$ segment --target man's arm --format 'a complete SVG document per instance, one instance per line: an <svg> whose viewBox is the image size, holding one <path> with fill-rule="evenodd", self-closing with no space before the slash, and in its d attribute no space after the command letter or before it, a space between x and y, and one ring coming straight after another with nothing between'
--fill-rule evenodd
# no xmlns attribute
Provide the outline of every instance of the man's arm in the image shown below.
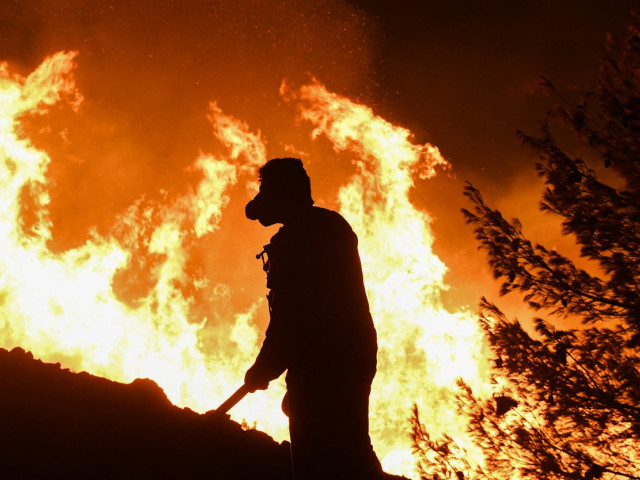
<svg viewBox="0 0 640 480"><path fill-rule="evenodd" d="M270 323L267 329L265 339L258 355L253 365L250 367L245 376L245 385L252 391L260 389L266 389L270 381L277 378L288 368L285 351L286 347L286 341L285 334L281 319L272 315Z"/></svg>

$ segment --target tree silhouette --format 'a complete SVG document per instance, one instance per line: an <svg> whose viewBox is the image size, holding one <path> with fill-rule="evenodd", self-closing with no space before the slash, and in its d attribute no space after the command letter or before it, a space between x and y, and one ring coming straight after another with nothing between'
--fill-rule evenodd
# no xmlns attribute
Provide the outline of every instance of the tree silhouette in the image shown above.
<svg viewBox="0 0 640 480"><path fill-rule="evenodd" d="M545 183L540 210L561 218L563 235L572 235L579 249L582 268L564 254L527 240L517 219L507 221L500 212L486 205L479 191L469 183L464 190L473 207L462 212L487 256L493 275L502 281L501 294L518 291L530 307L546 317L534 319L535 332L527 332L517 320L508 320L498 307L482 297L479 318L495 357L493 399L478 398L461 380L457 397L459 412L467 417L473 445L483 451L484 462L471 461L472 452L448 436L433 438L421 423L417 406L412 415L412 435L418 467L423 479L449 478L500 479L527 478L563 479L640 478L640 52L640 19L635 16L625 43L608 37L598 90L570 103L545 78L542 83L559 99L560 105L549 112L537 137L518 132L524 144L539 153L538 173ZM551 126L568 128L577 137L582 158L573 153L551 131ZM580 328L559 328L561 318L565 324L574 324Z"/></svg>

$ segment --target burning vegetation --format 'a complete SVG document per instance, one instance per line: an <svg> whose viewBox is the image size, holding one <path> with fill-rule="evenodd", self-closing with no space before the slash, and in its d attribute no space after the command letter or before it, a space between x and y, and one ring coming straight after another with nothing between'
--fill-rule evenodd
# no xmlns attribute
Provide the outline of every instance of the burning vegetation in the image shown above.
<svg viewBox="0 0 640 480"><path fill-rule="evenodd" d="M272 156L301 156L310 173L315 202L340 212L357 232L365 282L379 341L378 370L371 397L370 434L385 471L417 478L638 478L638 205L638 28L633 26L627 45L609 44L599 92L576 104L566 100L549 118L566 120L580 141L573 155L546 125L540 137L521 136L542 157L537 169L546 184L543 209L561 220L568 253L531 243L518 220L507 221L472 186L465 190L474 207L465 212L504 292L522 293L528 306L544 313L533 333L484 300L479 319L465 308L443 306L447 266L433 252L432 215L410 198L416 184L451 168L435 145L415 143L412 133L372 111L370 97L336 94L365 77L370 58L363 17L345 2L298 2L293 16L286 1L268 9L265 2L201 2L199 10L177 3L103 2L75 15L84 2L4 2L2 28L26 43L8 62L0 63L0 348L7 370L14 394L27 385L16 373L31 361L20 349L81 375L45 367L53 379L98 385L101 392L121 390L111 382L132 383L134 418L145 421L144 408L163 408L187 443L208 433L193 425L239 386L262 341L268 316L261 265L255 257L270 236L245 221L242 208L257 189L255 169ZM278 383L249 395L229 412L236 421L270 434L278 443L287 440L287 420L280 408L285 385ZM243 432L234 424L228 436L260 438L274 463L282 452L257 432ZM31 444L27 420L13 423L18 447ZM2 412L19 411L23 398L41 396L43 382ZM44 415L24 407L22 419ZM330 89L307 73L332 80ZM326 10L334 8L336 21L326 22ZM67 30L62 41L52 30ZM30 446L45 451L45 441ZM113 425L97 424L108 434Z"/></svg>
<svg viewBox="0 0 640 480"><path fill-rule="evenodd" d="M457 400L460 413L468 418L474 444L483 450L485 461L480 464L451 436L436 437L422 424L417 407L413 412L413 435L422 478L472 479L640 479L640 320L639 313L640 244L640 175L638 154L640 143L640 22L637 16L624 43L610 36L597 90L575 101L564 98L547 79L543 82L561 105L550 111L537 137L519 133L525 144L540 154L536 168L545 185L540 209L561 219L564 234L574 239L579 248L579 259L529 240L519 219L506 220L500 211L489 207L478 190L469 184L465 192L474 208L463 211L488 259L495 277L502 281L501 293L520 292L530 308L541 313L532 332L517 319L511 320L493 303L482 298L480 319L496 359L492 377L495 391L490 400L476 394L473 387L461 381ZM568 136L562 134L562 127L573 133L580 143L570 149Z"/></svg>
<svg viewBox="0 0 640 480"><path fill-rule="evenodd" d="M49 171L58 158L35 146L25 122L37 116L41 124L57 107L82 115L82 93L75 85L76 53L60 52L49 57L27 77L16 75L6 63L1 66L0 97L3 107L0 121L1 171L0 215L2 318L1 345L6 348L21 346L43 360L59 362L65 367L122 382L151 377L174 404L202 412L211 409L237 387L260 346L266 306L258 295L239 311L229 299L232 291L244 289L244 276L259 276L259 263L233 265L237 277L230 283L219 282L209 260L238 254L228 249L239 244L248 250L241 255L250 259L261 243L245 244L244 224L224 220L238 213L235 198L242 206L255 188L255 167L265 162L268 148L263 134L224 112L214 101L203 115L208 118L221 153L201 153L186 171L194 179L188 190L155 198L141 197L119 214L106 233L95 229L81 246L59 250L51 248L54 222L50 214ZM358 234L366 286L379 338L378 371L371 398L371 434L373 445L387 471L411 475L413 470L407 418L414 402L421 406L434 431L464 435L465 426L451 407L456 378L461 377L479 392L486 391L488 369L481 330L471 313L445 311L440 300L446 266L433 254L429 214L414 207L408 197L415 177L429 177L448 165L434 145L413 145L410 132L375 115L370 108L329 91L317 81L296 88L286 83L280 87L281 100L295 108L302 128L309 126L312 139L328 142L337 157L351 168L332 200ZM234 418L248 422L279 440L286 439L286 420L279 407L284 385L280 384L250 396L230 412Z"/></svg>

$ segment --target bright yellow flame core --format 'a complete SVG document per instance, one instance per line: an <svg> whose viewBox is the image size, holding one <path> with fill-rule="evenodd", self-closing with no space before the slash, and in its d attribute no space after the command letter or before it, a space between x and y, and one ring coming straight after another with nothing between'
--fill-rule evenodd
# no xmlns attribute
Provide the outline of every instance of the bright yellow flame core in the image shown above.
<svg viewBox="0 0 640 480"><path fill-rule="evenodd" d="M43 359L62 361L67 367L126 382L142 376L154 379L165 391L173 403L200 411L211 409L236 388L257 353L261 336L253 320L262 300L225 322L207 327L224 347L205 353L201 337L207 318L195 323L188 318L194 300L184 295L180 287L189 283L197 289L211 288L206 278L190 278L185 272L191 246L203 235L217 231L228 199L228 189L268 158L262 135L252 133L246 124L224 114L214 102L209 113L214 135L230 150L226 159L203 154L192 165L203 174L196 189L163 206L137 201L118 220L119 238L97 236L78 248L54 254L46 246L51 237L46 173L50 158L19 135L19 117L27 113L45 113L47 108L63 99L77 109L83 100L73 81L74 53L61 52L49 58L26 79L11 74L6 64L0 64L0 304L1 347L21 346ZM455 378L462 377L478 391L487 389L487 365L481 333L473 317L465 311L450 313L443 309L439 296L444 287L445 265L431 251L430 217L408 201L414 174L426 179L435 174L435 166L448 167L435 146L411 144L409 132L374 115L371 109L331 93L316 82L294 91L283 85L282 97L298 106L301 118L313 124L313 136L326 135L337 151L349 150L358 157L356 174L338 191L340 209L358 235L365 279L379 339L379 368L371 398L371 435L386 471L413 476L407 418L413 403L418 403L433 433L464 434L464 424L456 417L452 394ZM127 265L139 245L162 259L155 269L155 286L133 307L118 301L111 288L115 273ZM287 438L286 419L278 409L284 388L281 380L264 392L253 394L233 409L234 418L246 420L280 440ZM27 187L36 201L36 224L26 233L20 216L20 193ZM214 287L224 294L224 285Z"/></svg>

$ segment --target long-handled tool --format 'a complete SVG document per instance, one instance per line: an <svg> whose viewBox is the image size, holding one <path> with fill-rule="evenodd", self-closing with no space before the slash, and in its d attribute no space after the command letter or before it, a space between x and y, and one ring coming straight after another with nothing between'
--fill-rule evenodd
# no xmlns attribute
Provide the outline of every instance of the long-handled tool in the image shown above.
<svg viewBox="0 0 640 480"><path fill-rule="evenodd" d="M249 388L244 384L239 388L216 409L215 410L211 410L205 413L205 416L209 418L221 418L246 395L246 394L250 392Z"/></svg>
<svg viewBox="0 0 640 480"><path fill-rule="evenodd" d="M243 398L249 392L249 388L244 384L239 388L226 400L214 411L218 414L225 414Z"/></svg>

